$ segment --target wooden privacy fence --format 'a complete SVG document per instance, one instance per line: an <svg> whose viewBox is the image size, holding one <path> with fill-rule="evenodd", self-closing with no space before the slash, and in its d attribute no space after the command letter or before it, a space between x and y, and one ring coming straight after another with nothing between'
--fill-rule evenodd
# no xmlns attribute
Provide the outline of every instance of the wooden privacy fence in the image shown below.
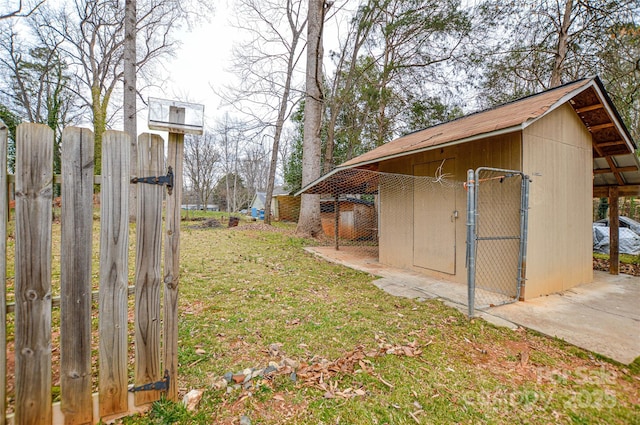
<svg viewBox="0 0 640 425"><path fill-rule="evenodd" d="M137 173L132 173L129 136L122 132L108 131L102 136L102 178L94 178L94 135L90 130L72 127L65 129L62 136L61 162L60 339L60 403L52 403L52 321L52 308L59 303L52 296L52 223L53 171L53 132L46 126L38 124L21 124L16 133L15 209L14 350L7 351L7 290L7 215L8 211L7 130L0 120L0 280L3 284L0 298L0 328L0 424L96 423L103 419L123 416L165 395L170 399L177 399L177 330L179 232L182 164L183 156L182 135L170 134L168 160L165 168L164 142L160 136L144 134L139 137ZM128 279L129 221L129 187L135 181L141 183L166 182L172 190L167 190L164 238L164 274L161 269L163 185L138 183L136 235L135 284L130 287ZM101 183L100 204L99 285L97 294L92 292L93 191L95 182ZM98 394L93 394L92 358L92 295L98 298ZM134 337L135 347L133 381L130 386L128 364L128 294L134 292ZM13 414L7 416L7 355L15 361L14 399ZM132 174L142 176L161 176L171 169L174 173L158 179L130 178Z"/></svg>

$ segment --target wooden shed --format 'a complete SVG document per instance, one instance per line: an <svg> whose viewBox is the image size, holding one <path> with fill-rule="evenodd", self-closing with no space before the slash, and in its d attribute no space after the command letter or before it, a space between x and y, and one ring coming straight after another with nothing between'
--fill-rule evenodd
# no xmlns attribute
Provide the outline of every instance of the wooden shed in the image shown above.
<svg viewBox="0 0 640 425"><path fill-rule="evenodd" d="M264 211L266 200L266 192L256 191L252 200L249 206L249 210L252 217L257 218L264 219ZM273 191L271 205L271 216L277 220L279 220L279 201L278 197L289 194L281 187L275 187ZM289 205L293 203L284 199L285 205Z"/></svg>
<svg viewBox="0 0 640 425"><path fill-rule="evenodd" d="M378 215L379 261L384 264L418 271L466 284L466 196L464 190L457 190L449 199L430 202L411 193L402 195L387 193L374 182L352 181L349 173L356 169L417 176L432 175L443 162L449 177L460 182L465 181L467 170L488 167L522 171L531 178L530 184L526 270L526 293L520 297L530 298L566 290L576 285L592 281L592 200L594 196L609 196L617 202L617 196L640 196L640 163L635 152L636 146L599 79L595 77L580 80L484 111L406 135L342 164L331 172L304 188L301 192L316 193L352 193L378 193L380 203ZM399 211L425 215L425 220L395 220ZM419 201L425 208L416 208Z"/></svg>
<svg viewBox="0 0 640 425"><path fill-rule="evenodd" d="M280 221L297 222L299 217L301 200L299 196L298 197L286 194L281 194L279 195L274 195L272 199L272 209L274 212L274 219Z"/></svg>
<svg viewBox="0 0 640 425"><path fill-rule="evenodd" d="M377 216L374 202L355 198L347 198L343 199L327 199L321 200L321 222L324 233L330 237L334 237L335 233L336 221L338 224L338 234L339 238L351 240L375 240L377 235ZM336 220L336 213L338 213L338 217Z"/></svg>

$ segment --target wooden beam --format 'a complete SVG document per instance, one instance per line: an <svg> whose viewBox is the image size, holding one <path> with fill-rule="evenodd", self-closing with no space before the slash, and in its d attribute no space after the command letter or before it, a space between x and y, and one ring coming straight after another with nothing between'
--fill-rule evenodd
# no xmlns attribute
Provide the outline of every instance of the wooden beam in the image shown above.
<svg viewBox="0 0 640 425"><path fill-rule="evenodd" d="M610 233L609 256L609 273L613 275L619 275L619 210L618 206L619 194L618 187L611 187L609 191L609 225Z"/></svg>
<svg viewBox="0 0 640 425"><path fill-rule="evenodd" d="M617 167L613 160L611 156L606 156L606 160L615 177L618 184L618 186L622 186L625 183L622 177L617 170Z"/></svg>
<svg viewBox="0 0 640 425"><path fill-rule="evenodd" d="M603 152L593 139L593 135L592 137L592 145L595 150L597 154L597 157L605 157L604 153Z"/></svg>
<svg viewBox="0 0 640 425"><path fill-rule="evenodd" d="M621 145L626 145L624 141L620 139L612 141L599 143L594 143L599 147L605 147Z"/></svg>
<svg viewBox="0 0 640 425"><path fill-rule="evenodd" d="M640 196L640 185L625 185L623 186L618 186L618 196ZM596 198L609 197L609 192L610 188L615 186L599 186L593 188L593 197Z"/></svg>
<svg viewBox="0 0 640 425"><path fill-rule="evenodd" d="M630 172L637 171L639 167L633 166L628 166L626 167L622 167L618 168L616 167L612 169L611 168L607 168L597 169L593 170L593 173L596 174L616 173L623 172Z"/></svg>
<svg viewBox="0 0 640 425"><path fill-rule="evenodd" d="M604 107L601 103L596 103L598 104L595 104L587 106L581 108L577 108L574 110L578 113L582 113L587 112L594 110L601 109Z"/></svg>
<svg viewBox="0 0 640 425"><path fill-rule="evenodd" d="M608 122L610 123L606 123L598 125L590 126L589 129L592 132L608 128L614 127L616 125L612 122Z"/></svg>

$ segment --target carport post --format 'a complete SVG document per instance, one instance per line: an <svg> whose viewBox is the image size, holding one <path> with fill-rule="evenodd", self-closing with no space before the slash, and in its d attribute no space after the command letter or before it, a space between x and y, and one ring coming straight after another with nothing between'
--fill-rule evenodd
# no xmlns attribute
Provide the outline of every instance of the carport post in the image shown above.
<svg viewBox="0 0 640 425"><path fill-rule="evenodd" d="M467 257L468 303L468 315L471 319L474 315L475 283L475 251L476 253L475 228L476 213L475 206L476 201L475 194L475 175L474 170L470 169L467 174Z"/></svg>
<svg viewBox="0 0 640 425"><path fill-rule="evenodd" d="M609 241L610 239L609 254L610 258L609 261L610 265L609 270L610 274L615 275L619 275L619 194L617 185L609 188L609 224L610 234Z"/></svg>

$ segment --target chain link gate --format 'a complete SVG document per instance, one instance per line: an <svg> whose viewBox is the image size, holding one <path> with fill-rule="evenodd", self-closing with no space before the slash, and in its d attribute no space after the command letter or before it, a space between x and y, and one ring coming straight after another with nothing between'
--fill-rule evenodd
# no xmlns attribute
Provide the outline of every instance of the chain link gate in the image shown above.
<svg viewBox="0 0 640 425"><path fill-rule="evenodd" d="M469 169L467 179L467 248L468 300L469 316L473 317L475 308L481 309L518 301L525 281L529 183L529 177L518 171L482 167L474 171Z"/></svg>

